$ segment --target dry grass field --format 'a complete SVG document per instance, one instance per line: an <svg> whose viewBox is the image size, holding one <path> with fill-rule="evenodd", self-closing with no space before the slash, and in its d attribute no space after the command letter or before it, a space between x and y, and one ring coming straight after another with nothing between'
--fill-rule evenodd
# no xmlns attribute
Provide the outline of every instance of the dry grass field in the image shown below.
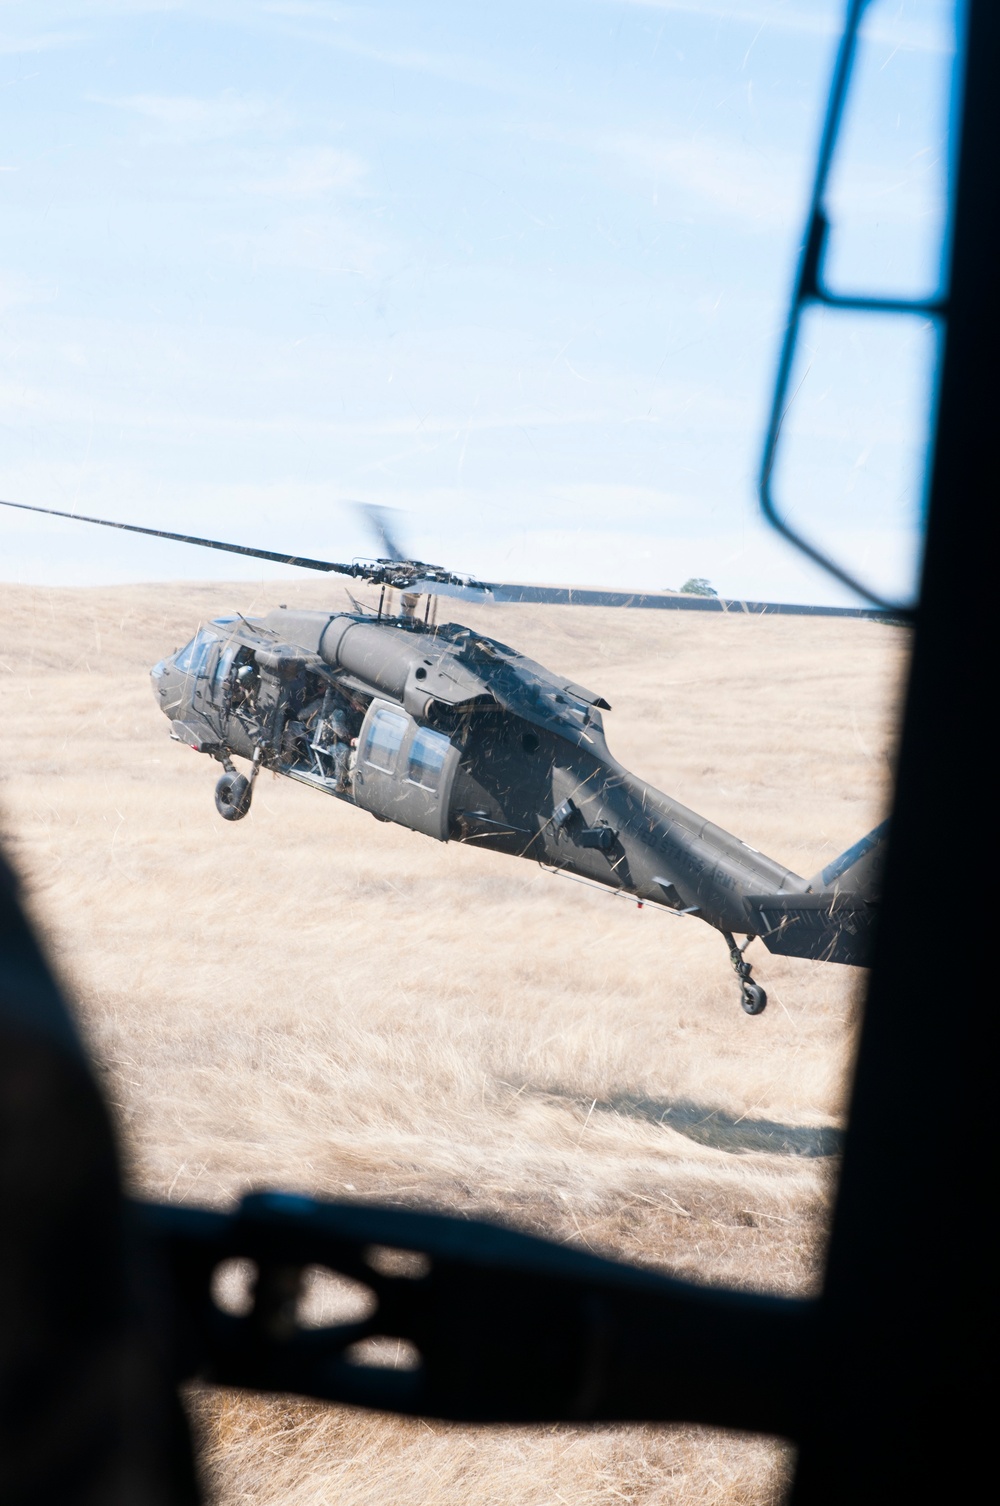
<svg viewBox="0 0 1000 1506"><path fill-rule="evenodd" d="M861 973L752 952L772 1003L759 1019L744 1015L721 938L704 926L609 897L514 860L405 833L285 780L261 779L249 819L228 825L214 812L215 765L172 742L148 689L147 668L222 609L343 602L327 581L299 580L286 587L210 584L67 591L5 586L0 626L0 826L54 960L67 982L116 1111L133 1188L156 1198L224 1206L255 1185L441 1207L489 1217L700 1280L803 1293L818 1283ZM608 697L608 743L628 767L805 875L870 828L885 810L906 634L871 623L513 607L455 613ZM780 1444L690 1428L472 1429L263 1398L197 1391L190 1396L215 1501L274 1506L548 1506L557 1503L778 1501L789 1462Z"/></svg>

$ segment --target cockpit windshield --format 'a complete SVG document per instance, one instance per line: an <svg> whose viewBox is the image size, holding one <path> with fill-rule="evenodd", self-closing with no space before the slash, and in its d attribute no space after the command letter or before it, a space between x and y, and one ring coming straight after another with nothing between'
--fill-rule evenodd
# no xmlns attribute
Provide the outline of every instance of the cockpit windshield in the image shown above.
<svg viewBox="0 0 1000 1506"><path fill-rule="evenodd" d="M203 628L176 656L174 662L177 669L196 676L203 672L208 655L212 646L218 641L217 636Z"/></svg>

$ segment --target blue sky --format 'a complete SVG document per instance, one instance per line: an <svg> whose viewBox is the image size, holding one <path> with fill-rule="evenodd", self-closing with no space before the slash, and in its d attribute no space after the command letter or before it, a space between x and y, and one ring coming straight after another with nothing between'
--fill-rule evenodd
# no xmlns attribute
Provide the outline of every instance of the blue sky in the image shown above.
<svg viewBox="0 0 1000 1506"><path fill-rule="evenodd" d="M403 532L417 556L488 577L656 588L704 574L725 594L822 601L846 597L765 531L752 484L842 5L824 0L610 3L606 0L538 0L500 4L155 3L0 3L0 496L337 559L371 552L349 498L401 508ZM933 334L918 322L814 318L807 327L780 481L795 516L818 532L836 530L842 548L887 587L904 587L913 564L921 498L921 440L934 357ZM873 6L832 198L838 219L829 270L843 284L920 292L938 280L951 54L950 6L896 1ZM0 579L73 583L273 573L235 559L7 513L0 516Z"/></svg>

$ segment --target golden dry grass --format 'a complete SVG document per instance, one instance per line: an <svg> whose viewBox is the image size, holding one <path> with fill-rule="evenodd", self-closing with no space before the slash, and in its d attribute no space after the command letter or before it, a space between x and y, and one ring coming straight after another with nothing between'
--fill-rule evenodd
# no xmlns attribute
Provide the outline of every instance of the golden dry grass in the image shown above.
<svg viewBox="0 0 1000 1506"><path fill-rule="evenodd" d="M6 587L0 644L2 806L5 840L29 887L31 907L68 982L118 1116L133 1187L154 1197L226 1206L246 1188L264 1185L457 1208L698 1278L800 1293L816 1285L835 1161L824 1154L843 1108L859 973L754 953L772 1004L760 1019L743 1015L720 937L701 925L635 907L510 859L411 835L289 782L264 778L247 821L223 824L212 806L216 766L173 743L148 691L147 668L220 609L343 602L327 582L299 581L282 588L203 584L82 591ZM456 614L609 697L608 743L628 767L805 875L875 824L889 802L889 759L907 636L860 621L730 618L552 608L505 608ZM470 1429L226 1393L193 1392L190 1402L217 1501L298 1506L353 1503L766 1502L780 1498L788 1457L778 1444L695 1429Z"/></svg>

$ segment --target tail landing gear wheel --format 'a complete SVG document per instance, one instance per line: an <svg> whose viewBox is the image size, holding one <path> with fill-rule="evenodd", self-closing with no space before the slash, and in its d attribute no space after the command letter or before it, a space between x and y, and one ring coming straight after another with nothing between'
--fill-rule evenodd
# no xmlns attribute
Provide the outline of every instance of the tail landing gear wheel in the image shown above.
<svg viewBox="0 0 1000 1506"><path fill-rule="evenodd" d="M742 1006L745 1012L750 1015L758 1015L763 1012L767 1004L767 995L764 989L758 984L751 981L744 981L742 985Z"/></svg>
<svg viewBox="0 0 1000 1506"><path fill-rule="evenodd" d="M239 774L226 772L219 778L215 790L215 802L220 815L225 819L231 821L242 819L250 809L252 794L252 786L250 780Z"/></svg>
<svg viewBox="0 0 1000 1506"><path fill-rule="evenodd" d="M767 995L762 986L751 980L752 964L748 963L743 955L745 948L754 937L748 936L744 948L740 948L731 933L722 932L723 937L729 949L731 964L740 984L742 1009L749 1015L760 1015L767 1006Z"/></svg>

